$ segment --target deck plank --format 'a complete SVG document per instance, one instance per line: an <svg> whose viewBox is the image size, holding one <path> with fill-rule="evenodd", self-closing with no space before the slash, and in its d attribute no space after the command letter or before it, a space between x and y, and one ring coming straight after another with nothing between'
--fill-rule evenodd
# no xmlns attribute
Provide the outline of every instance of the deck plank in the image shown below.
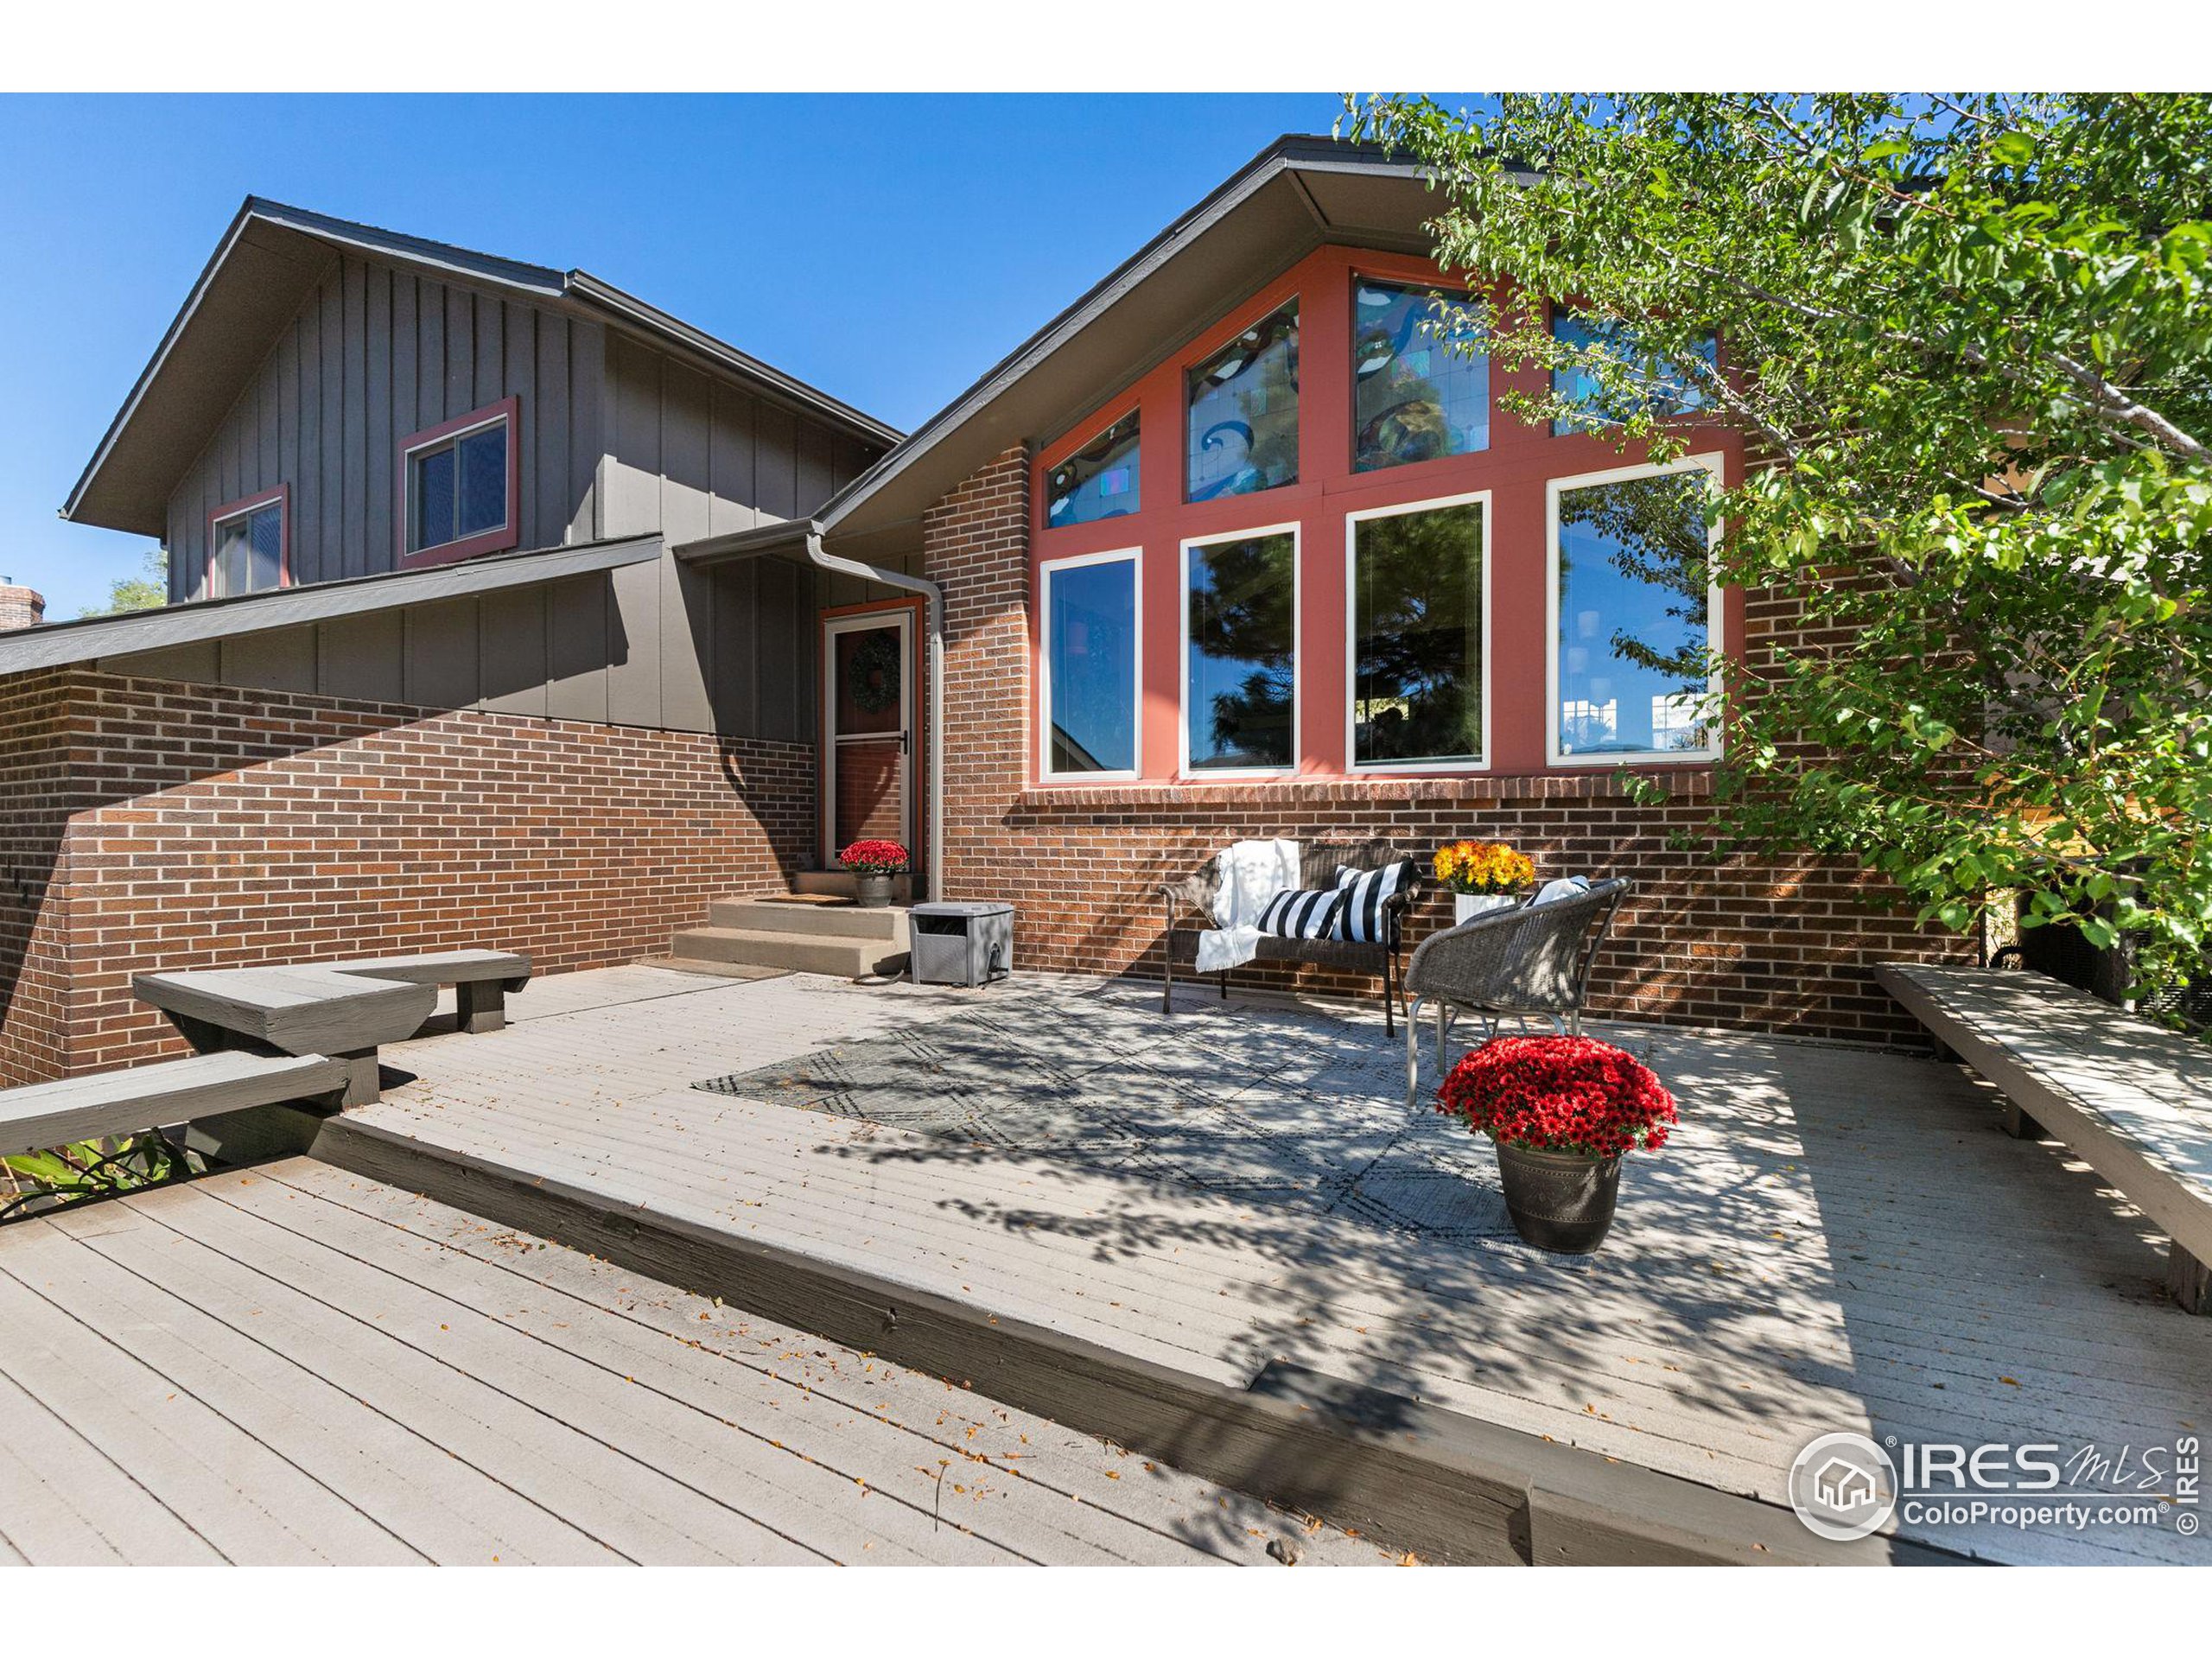
<svg viewBox="0 0 2212 1659"><path fill-rule="evenodd" d="M459 1047L437 1039L401 1051L419 1077L357 1117L360 1124L603 1194L609 1205L668 1215L877 1273L1198 1375L1235 1382L1277 1357L1418 1395L1496 1422L1770 1499L1799 1445L1832 1428L1930 1436L2163 1440L2200 1414L2212 1340L2162 1305L2157 1230L2077 1165L1999 1135L1990 1092L1955 1069L1903 1054L1643 1027L1617 1033L1649 1055L1684 1102L1685 1126L1664 1155L1630 1166L1620 1228L1600 1256L1580 1267L1506 1249L1469 1253L1338 1217L1265 1210L1158 1182L697 1091L690 1084L971 1008L1122 991L1038 981L948 996L793 977L596 1008L575 988L572 1012ZM2048 1538L2031 1548L2088 1560L2114 1552ZM2177 1540L2143 1535L2117 1553L2172 1554ZM1198 1002L1178 1023L1240 1018Z"/></svg>
<svg viewBox="0 0 2212 1659"><path fill-rule="evenodd" d="M775 1436L785 1452L841 1470L876 1469L875 1491L931 1509L952 1495L934 1472L950 1465L963 1503L1001 1512L971 1524L979 1534L1055 1560L1186 1560L1226 1523L1247 1529L1268 1519L1254 1500L1205 1488L1193 1495L1147 1465L1076 1431L1024 1419L956 1385L799 1338L792 1331L659 1287L639 1286L637 1276L572 1250L535 1250L512 1231L306 1160L285 1166L283 1182L319 1200L312 1224L319 1236L340 1236L335 1209L353 1222L341 1230L373 1250L372 1229L397 1229L439 1242L439 1251L378 1257L424 1287L483 1307L545 1339L582 1353L604 1344L601 1357L710 1414ZM216 1192L288 1225L301 1223L263 1187ZM586 1309L620 1314L617 1319L582 1320ZM1350 1545L1333 1534L1319 1535L1322 1548ZM702 1368L701 1354L726 1362Z"/></svg>
<svg viewBox="0 0 2212 1659"><path fill-rule="evenodd" d="M1294 1531L1310 1561L1375 1562L1376 1548L1338 1532L1306 1529L1257 1503L980 1396L769 1324L306 1159L185 1183L0 1230L0 1325L35 1336L0 1357L0 1561L215 1559L166 1503L245 1562L308 1559L564 1560L769 1560L1264 1562L1267 1541ZM18 1371L47 1391L54 1411L16 1384Z"/></svg>
<svg viewBox="0 0 2212 1659"><path fill-rule="evenodd" d="M133 1479L229 1560L304 1565L342 1560L394 1563L421 1560L326 1485L202 1396L192 1385L205 1379L163 1368L176 1320L173 1307L139 1300L137 1282L42 1221L0 1254L0 1320L12 1333L9 1366L19 1383L96 1445Z"/></svg>
<svg viewBox="0 0 2212 1659"><path fill-rule="evenodd" d="M220 1554L70 1423L24 1389L0 1363L0 1528L17 1559L40 1565L108 1565L129 1562L166 1565L197 1565L222 1560Z"/></svg>

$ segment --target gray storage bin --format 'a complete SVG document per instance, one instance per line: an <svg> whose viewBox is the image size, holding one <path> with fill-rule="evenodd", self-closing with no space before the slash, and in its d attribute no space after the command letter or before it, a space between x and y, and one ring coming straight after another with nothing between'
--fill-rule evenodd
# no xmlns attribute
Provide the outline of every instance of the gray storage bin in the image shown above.
<svg viewBox="0 0 2212 1659"><path fill-rule="evenodd" d="M925 903L911 907L908 917L911 950L910 973L914 982L978 986L1010 974L1013 967L1014 907L1008 903L969 902Z"/></svg>

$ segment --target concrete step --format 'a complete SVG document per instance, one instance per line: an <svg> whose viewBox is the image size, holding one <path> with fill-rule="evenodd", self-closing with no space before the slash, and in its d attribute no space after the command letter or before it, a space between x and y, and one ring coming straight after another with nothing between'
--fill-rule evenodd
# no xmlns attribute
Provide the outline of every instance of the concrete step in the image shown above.
<svg viewBox="0 0 2212 1659"><path fill-rule="evenodd" d="M671 942L671 955L681 957L816 973L849 978L903 970L906 954L904 943L761 929L709 926L677 933Z"/></svg>
<svg viewBox="0 0 2212 1659"><path fill-rule="evenodd" d="M799 902L772 898L740 898L712 901L707 921L711 927L798 933L814 936L876 940L906 950L909 932L906 909L895 906L863 909L847 902Z"/></svg>
<svg viewBox="0 0 2212 1659"><path fill-rule="evenodd" d="M791 879L794 893L803 895L823 895L851 898L856 892L856 876L846 871L797 872ZM911 904L912 896L912 879L910 874L893 877L892 896L894 905Z"/></svg>

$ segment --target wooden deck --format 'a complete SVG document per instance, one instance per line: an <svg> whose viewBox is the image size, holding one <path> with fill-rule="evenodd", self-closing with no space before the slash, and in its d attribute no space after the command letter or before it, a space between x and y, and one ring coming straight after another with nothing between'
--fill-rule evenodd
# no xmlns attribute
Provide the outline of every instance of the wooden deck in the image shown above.
<svg viewBox="0 0 2212 1659"><path fill-rule="evenodd" d="M309 1160L295 1159L0 1229L0 1563L411 1562L1270 1563L1268 1544L1287 1538L1306 1563L1379 1561L1379 1549L965 1391Z"/></svg>
<svg viewBox="0 0 2212 1659"><path fill-rule="evenodd" d="M987 992L853 986L808 976L734 984L637 968L541 982L517 1002L515 1027L491 1036L429 1039L385 1052L414 1077L346 1122L358 1133L593 1195L600 1205L890 1280L991 1319L1025 1322L1207 1385L1243 1389L1271 1363L1293 1364L1726 1491L1779 1503L1789 1459L1815 1434L1843 1428L1913 1439L2148 1445L2204 1427L2212 1403L2212 1322L2183 1316L2164 1300L2160 1237L2079 1164L2001 1135L1991 1092L1960 1069L1899 1054L1647 1028L1633 1035L1683 1102L1684 1128L1662 1155L1631 1161L1618 1229L1600 1255L1578 1263L1522 1250L1473 1252L1347 1219L1254 1207L1192 1189L698 1091L693 1083L974 1007L1093 995L1141 1006L1158 991L1028 979ZM2005 1560L2208 1560L2202 1543L2162 1529L2073 1533L1947 1529L1925 1541ZM1376 1087L1389 1089L1393 1053L1375 1019ZM1237 1020L1211 995L1192 998L1188 1018Z"/></svg>

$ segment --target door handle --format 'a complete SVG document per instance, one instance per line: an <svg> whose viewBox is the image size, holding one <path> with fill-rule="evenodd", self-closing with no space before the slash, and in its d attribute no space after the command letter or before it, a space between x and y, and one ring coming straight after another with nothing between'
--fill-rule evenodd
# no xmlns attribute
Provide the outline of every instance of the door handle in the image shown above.
<svg viewBox="0 0 2212 1659"><path fill-rule="evenodd" d="M910 731L903 728L899 734L900 747L902 754L909 753L910 745Z"/></svg>

